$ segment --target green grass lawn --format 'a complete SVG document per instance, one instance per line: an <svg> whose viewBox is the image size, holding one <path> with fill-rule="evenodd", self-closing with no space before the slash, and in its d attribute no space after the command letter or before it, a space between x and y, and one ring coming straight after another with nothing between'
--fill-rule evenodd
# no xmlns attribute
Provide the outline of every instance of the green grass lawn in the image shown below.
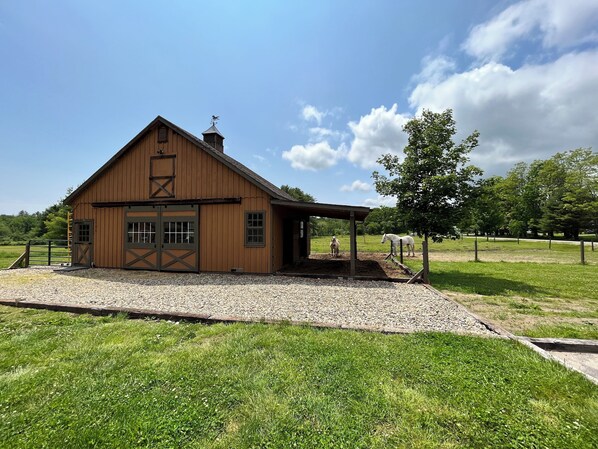
<svg viewBox="0 0 598 449"><path fill-rule="evenodd" d="M0 307L0 448L80 448L84 447L213 448L286 447L321 448L457 448L464 447L513 448L534 447L567 448L595 448L598 444L598 388L581 376L541 357L514 341L441 334L388 335L265 324L206 325L77 316L61 313Z"/></svg>
<svg viewBox="0 0 598 449"><path fill-rule="evenodd" d="M25 250L25 245L19 245L17 246L0 246L0 269L6 268L12 264Z"/></svg>

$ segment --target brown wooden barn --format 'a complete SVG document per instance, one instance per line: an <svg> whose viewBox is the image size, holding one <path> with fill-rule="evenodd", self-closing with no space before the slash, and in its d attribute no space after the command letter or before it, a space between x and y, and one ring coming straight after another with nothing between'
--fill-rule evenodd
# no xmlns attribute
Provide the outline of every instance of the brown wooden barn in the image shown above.
<svg viewBox="0 0 598 449"><path fill-rule="evenodd" d="M311 215L348 219L352 221L352 269L354 274L356 254L355 221L363 221L370 208L300 202L224 153L224 138L214 125L205 131L202 140L158 116L65 200L73 208L73 244L72 261L74 265L163 271L272 273L310 254L309 219Z"/></svg>

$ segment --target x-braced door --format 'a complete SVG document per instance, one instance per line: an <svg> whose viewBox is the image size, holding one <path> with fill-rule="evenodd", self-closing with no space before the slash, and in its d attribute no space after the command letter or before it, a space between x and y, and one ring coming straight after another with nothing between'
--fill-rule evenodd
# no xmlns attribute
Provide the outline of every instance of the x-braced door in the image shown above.
<svg viewBox="0 0 598 449"><path fill-rule="evenodd" d="M158 236L159 218L160 211L159 206L141 207L130 207L125 209L124 264L124 268L136 269L155 270L159 270L159 240Z"/></svg>
<svg viewBox="0 0 598 449"><path fill-rule="evenodd" d="M197 240L198 218L198 205L173 205L172 206L130 207L125 210L125 268L167 271L187 271L194 272L198 271L198 244Z"/></svg>
<svg viewBox="0 0 598 449"><path fill-rule="evenodd" d="M79 220L74 222L73 226L72 265L77 265L90 267L93 260L93 221L88 221Z"/></svg>
<svg viewBox="0 0 598 449"><path fill-rule="evenodd" d="M198 205L175 205L171 206L162 206L160 226L161 233L160 260L160 270L169 271L189 271L194 272L198 271L198 244L197 240L198 218Z"/></svg>

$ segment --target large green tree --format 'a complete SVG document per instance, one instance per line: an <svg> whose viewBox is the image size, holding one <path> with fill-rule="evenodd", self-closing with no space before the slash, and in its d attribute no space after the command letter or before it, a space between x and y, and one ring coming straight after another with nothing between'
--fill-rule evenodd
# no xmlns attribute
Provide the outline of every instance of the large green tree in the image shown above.
<svg viewBox="0 0 598 449"><path fill-rule="evenodd" d="M398 197L397 206L408 227L424 237L427 241L429 236L436 234L448 234L461 219L475 192L476 178L482 174L481 169L469 164L469 154L478 144L479 133L475 131L458 144L452 141L457 129L451 108L440 113L424 110L420 117L413 118L403 127L408 136L408 142L404 150L404 159L392 154L386 154L378 160L388 172L389 176L374 172L373 176L377 192L383 195L392 195Z"/></svg>
<svg viewBox="0 0 598 449"><path fill-rule="evenodd" d="M281 185L281 189L290 195L297 200L305 202L314 202L317 200L313 196L305 192L301 189L297 187L292 187L288 185Z"/></svg>
<svg viewBox="0 0 598 449"><path fill-rule="evenodd" d="M498 231L504 224L504 213L500 206L499 187L504 179L498 176L494 176L489 178L481 180L478 187L469 213L463 223L463 228L472 230L478 233L488 236L492 234L496 235Z"/></svg>

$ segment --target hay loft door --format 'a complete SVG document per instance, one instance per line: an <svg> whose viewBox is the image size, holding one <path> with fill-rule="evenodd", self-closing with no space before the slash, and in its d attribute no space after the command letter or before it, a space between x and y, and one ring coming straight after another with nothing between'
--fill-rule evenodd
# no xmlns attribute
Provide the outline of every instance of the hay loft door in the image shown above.
<svg viewBox="0 0 598 449"><path fill-rule="evenodd" d="M125 212L125 229L124 268L166 271L179 271L198 272L198 244L197 240L198 218L198 205L174 205L172 206L128 207Z"/></svg>
<svg viewBox="0 0 598 449"><path fill-rule="evenodd" d="M92 252L93 236L93 221L82 221L74 221L73 226L73 240L72 261L72 265L86 266L90 267L92 263L92 258L93 250Z"/></svg>

